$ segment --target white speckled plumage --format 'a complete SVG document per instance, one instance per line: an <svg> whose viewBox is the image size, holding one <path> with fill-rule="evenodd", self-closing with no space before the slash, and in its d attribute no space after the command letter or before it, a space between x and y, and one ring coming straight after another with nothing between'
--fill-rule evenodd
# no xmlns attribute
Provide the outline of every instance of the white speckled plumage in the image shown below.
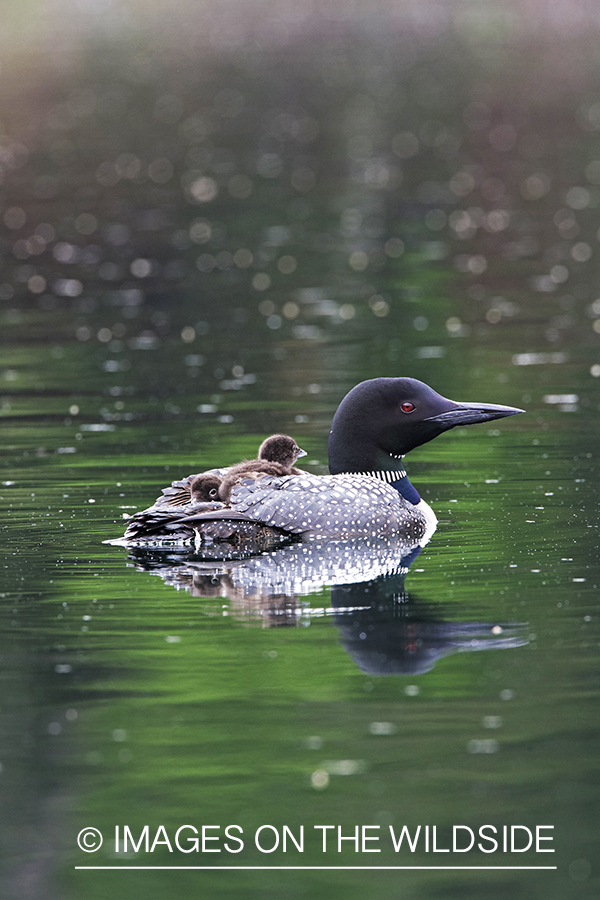
<svg viewBox="0 0 600 900"><path fill-rule="evenodd" d="M243 479L234 489L231 500L232 506L252 519L292 533L310 537L326 534L332 537L365 536L385 536L402 532L417 542L425 536L428 524L425 514L407 501L393 488L378 478L356 474L321 476L304 473L300 475L277 477L266 476L257 480Z"/></svg>

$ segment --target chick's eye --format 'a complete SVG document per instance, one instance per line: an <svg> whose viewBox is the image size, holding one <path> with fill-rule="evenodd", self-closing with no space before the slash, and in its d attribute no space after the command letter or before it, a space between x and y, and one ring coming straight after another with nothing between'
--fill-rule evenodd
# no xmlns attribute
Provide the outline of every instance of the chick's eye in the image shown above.
<svg viewBox="0 0 600 900"><path fill-rule="evenodd" d="M209 494L210 497L216 497L217 495L217 489L213 488L214 489L210 489Z"/></svg>
<svg viewBox="0 0 600 900"><path fill-rule="evenodd" d="M404 413L408 413L413 412L415 408L414 404L408 401L403 403L402 402L401 409Z"/></svg>

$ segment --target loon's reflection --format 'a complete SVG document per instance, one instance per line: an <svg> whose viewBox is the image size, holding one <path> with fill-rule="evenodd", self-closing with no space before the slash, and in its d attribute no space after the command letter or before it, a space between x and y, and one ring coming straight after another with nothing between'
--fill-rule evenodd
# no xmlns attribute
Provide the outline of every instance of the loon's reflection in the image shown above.
<svg viewBox="0 0 600 900"><path fill-rule="evenodd" d="M176 588L188 590L193 596L208 598L227 597L229 614L245 620L258 619L264 627L304 624L315 618L331 616L338 628L341 644L360 670L371 675L416 675L431 670L439 659L457 652L515 648L528 643L523 623L511 623L450 620L446 609L441 604L410 597L404 587L405 576L422 548L406 545L400 538L299 543L248 559L211 560L178 553L130 548L129 558L137 568L151 571ZM331 587L331 607L313 608L306 597L325 587Z"/></svg>

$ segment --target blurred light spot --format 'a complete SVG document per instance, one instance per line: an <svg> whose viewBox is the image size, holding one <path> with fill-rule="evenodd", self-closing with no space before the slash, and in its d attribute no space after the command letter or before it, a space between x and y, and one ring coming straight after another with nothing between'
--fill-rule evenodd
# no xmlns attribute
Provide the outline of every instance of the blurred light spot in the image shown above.
<svg viewBox="0 0 600 900"><path fill-rule="evenodd" d="M210 254L205 253L199 256L196 261L196 266L199 271L207 273L212 271L214 269L216 262L215 257Z"/></svg>
<svg viewBox="0 0 600 900"><path fill-rule="evenodd" d="M266 290L270 287L271 283L271 277L266 273L260 272L255 274L252 280L252 285L254 289L258 291L262 291Z"/></svg>
<svg viewBox="0 0 600 900"><path fill-rule="evenodd" d="M468 742L467 747L467 751L472 754L489 754L498 752L499 748L499 742L493 739L475 739Z"/></svg>
<svg viewBox="0 0 600 900"><path fill-rule="evenodd" d="M477 229L477 224L469 213L464 210L455 210L450 214L449 223L451 227L455 232L457 237L461 239L470 239L475 233Z"/></svg>
<svg viewBox="0 0 600 900"><path fill-rule="evenodd" d="M88 235L94 233L98 226L98 220L92 213L82 213L75 218L75 229L81 234Z"/></svg>
<svg viewBox="0 0 600 900"><path fill-rule="evenodd" d="M28 287L31 293L37 294L41 294L46 288L47 284L46 280L43 276L39 275L34 275L27 281Z"/></svg>
<svg viewBox="0 0 600 900"><path fill-rule="evenodd" d="M152 262L149 259L137 258L130 263L130 273L136 277L143 278L148 277L152 274L153 268Z"/></svg>
<svg viewBox="0 0 600 900"><path fill-rule="evenodd" d="M400 238L392 237L385 242L384 251L388 257L395 258L400 257L404 252L405 247L404 243Z"/></svg>
<svg viewBox="0 0 600 900"><path fill-rule="evenodd" d="M536 173L527 177L521 184L521 192L525 199L537 200L547 195L550 190L551 184L550 178L544 173Z"/></svg>
<svg viewBox="0 0 600 900"><path fill-rule="evenodd" d="M543 396L543 401L547 404L558 406L561 411L571 412L572 411L577 411L577 405L579 401L579 396L576 394L549 394Z"/></svg>
<svg viewBox="0 0 600 900"><path fill-rule="evenodd" d="M283 315L288 319L293 319L297 317L300 311L299 305L292 301L287 301L284 305L282 309Z"/></svg>
<svg viewBox="0 0 600 900"><path fill-rule="evenodd" d="M51 242L55 239L56 235L54 227L48 223L40 223L35 230L35 234L39 236L46 244Z"/></svg>
<svg viewBox="0 0 600 900"><path fill-rule="evenodd" d="M600 377L600 364L593 364L590 368L590 374L594 377Z"/></svg>
<svg viewBox="0 0 600 900"><path fill-rule="evenodd" d="M147 173L149 178L156 184L166 184L173 176L174 172L174 168L171 162L167 159L163 157L154 159L148 166Z"/></svg>
<svg viewBox="0 0 600 900"><path fill-rule="evenodd" d="M574 881L583 881L588 879L592 871L591 863L586 859L581 858L572 861L569 865L569 876Z"/></svg>
<svg viewBox="0 0 600 900"><path fill-rule="evenodd" d="M550 275L545 275L543 276L535 276L530 279L530 283L533 290L540 292L547 292L545 293L553 292L556 288L556 282L553 281Z"/></svg>
<svg viewBox="0 0 600 900"><path fill-rule="evenodd" d="M311 783L314 788L318 790L321 790L327 787L329 783L329 776L327 772L321 769L318 769L313 772L311 776Z"/></svg>
<svg viewBox="0 0 600 900"><path fill-rule="evenodd" d="M190 326L185 326L181 331L181 336L182 340L186 343L190 343L194 341L196 337L196 332L194 328Z"/></svg>
<svg viewBox="0 0 600 900"><path fill-rule="evenodd" d="M264 300L259 303L258 308L261 315L266 316L270 316L276 311L276 307L274 303L270 300Z"/></svg>
<svg viewBox="0 0 600 900"><path fill-rule="evenodd" d="M422 359L439 358L443 358L446 354L446 349L441 346L422 346L415 349L415 356Z"/></svg>
<svg viewBox="0 0 600 900"><path fill-rule="evenodd" d="M450 188L455 195L459 197L463 197L470 193L475 188L475 181L472 175L466 171L459 171L450 179Z"/></svg>
<svg viewBox="0 0 600 900"><path fill-rule="evenodd" d="M477 255L461 254L455 257L454 264L456 269L462 272L480 275L487 269L487 260L481 255Z"/></svg>
<svg viewBox="0 0 600 900"><path fill-rule="evenodd" d="M375 316L380 317L384 317L388 315L390 307L389 304L381 295L375 294L369 298L368 303Z"/></svg>
<svg viewBox="0 0 600 900"><path fill-rule="evenodd" d="M60 296L71 297L75 297L80 296L83 290L83 286L82 282L76 279L60 279L53 283L53 289L56 294Z"/></svg>
<svg viewBox="0 0 600 900"><path fill-rule="evenodd" d="M354 317L356 311L354 305L349 303L341 305L338 312L339 315L342 320L348 320Z"/></svg>
<svg viewBox="0 0 600 900"><path fill-rule="evenodd" d="M65 242L59 242L53 247L52 254L57 261L67 264L73 264L77 262L79 257L79 248L72 244Z"/></svg>
<svg viewBox="0 0 600 900"><path fill-rule="evenodd" d="M589 206L591 198L589 190L584 187L578 187L576 186L567 191L565 198L567 204L571 209L580 210Z"/></svg>
<svg viewBox="0 0 600 900"><path fill-rule="evenodd" d="M7 227L12 230L19 230L25 225L27 218L25 211L19 207L11 207L4 212L3 219L4 222Z"/></svg>
<svg viewBox="0 0 600 900"><path fill-rule="evenodd" d="M572 258L577 262L586 262L592 257L592 248L587 242L577 242L571 249L570 253Z"/></svg>
<svg viewBox="0 0 600 900"><path fill-rule="evenodd" d="M422 316L417 316L413 321L413 327L418 331L422 331L426 330L429 326L429 321L426 317Z"/></svg>
<svg viewBox="0 0 600 900"><path fill-rule="evenodd" d="M394 723L388 722L380 722L376 721L369 724L369 732L374 735L388 735L396 733L397 727Z"/></svg>
<svg viewBox="0 0 600 900"><path fill-rule="evenodd" d="M458 317L452 316L447 319L445 325L447 330L452 336L457 337L465 336L470 330L469 326L464 325Z"/></svg>
<svg viewBox="0 0 600 900"><path fill-rule="evenodd" d="M359 234L362 221L362 214L357 208L348 208L343 211L340 220L340 231L344 237L353 237Z"/></svg>
<svg viewBox="0 0 600 900"><path fill-rule="evenodd" d="M283 162L279 154L273 153L264 153L258 158L256 165L256 170L258 174L265 178L269 178L270 179L279 177L283 170Z"/></svg>
<svg viewBox="0 0 600 900"><path fill-rule="evenodd" d="M498 209L489 212L485 217L484 222L484 228L489 232L494 233L502 231L506 229L510 222L510 215L507 210L502 209Z"/></svg>
<svg viewBox="0 0 600 900"><path fill-rule="evenodd" d="M509 701L515 697L515 691L511 689L504 689L500 691L499 698L504 701Z"/></svg>
<svg viewBox="0 0 600 900"><path fill-rule="evenodd" d="M296 270L297 266L297 260L293 256L289 255L284 255L279 259L277 263L277 267L282 274L291 274Z"/></svg>
<svg viewBox="0 0 600 900"><path fill-rule="evenodd" d="M323 761L323 768L327 773L342 776L349 776L363 773L366 769L366 764L364 760L358 759L336 759L332 760L327 760Z"/></svg>
<svg viewBox="0 0 600 900"><path fill-rule="evenodd" d="M125 741L127 736L125 730L120 728L112 730L112 739L117 742L121 742Z"/></svg>
<svg viewBox="0 0 600 900"><path fill-rule="evenodd" d="M124 246L130 240L130 229L126 226L120 223L115 223L108 226L106 230L106 238L109 243L114 246Z"/></svg>
<svg viewBox="0 0 600 900"><path fill-rule="evenodd" d="M207 243L212 238L212 226L206 219L196 219L191 225L189 229L189 236L194 243L201 244Z"/></svg>
<svg viewBox="0 0 600 900"><path fill-rule="evenodd" d="M217 268L223 271L228 269L232 267L233 263L233 256L230 252L226 251L221 251L216 255L215 261Z"/></svg>
<svg viewBox="0 0 600 900"><path fill-rule="evenodd" d="M489 715L483 717L482 723L484 728L493 729L500 728L503 724L503 720L501 716L493 715Z"/></svg>
<svg viewBox="0 0 600 900"><path fill-rule="evenodd" d="M561 284L567 281L569 277L569 271L567 267L563 265L559 264L552 267L550 271L550 277L552 281L556 284Z"/></svg>
<svg viewBox="0 0 600 900"><path fill-rule="evenodd" d="M62 729L60 723L56 722L48 723L47 730L50 735L56 735L60 734Z"/></svg>
<svg viewBox="0 0 600 900"><path fill-rule="evenodd" d="M419 141L416 135L410 131L397 133L393 138L392 143L393 152L401 159L407 159L415 156L419 150Z"/></svg>
<svg viewBox="0 0 600 900"><path fill-rule="evenodd" d="M591 184L600 185L600 160L594 160L589 163L586 167L585 171L586 177Z"/></svg>
<svg viewBox="0 0 600 900"><path fill-rule="evenodd" d="M282 318L278 315L275 314L268 317L266 321L267 327L273 330L280 328L282 324Z"/></svg>
<svg viewBox="0 0 600 900"><path fill-rule="evenodd" d="M202 203L209 202L215 199L218 193L218 186L215 180L208 176L201 176L192 180L187 189L188 193L195 202Z"/></svg>
<svg viewBox="0 0 600 900"><path fill-rule="evenodd" d="M116 173L122 178L130 180L136 179L141 174L141 160L133 154L129 153L124 153L119 155L114 164Z"/></svg>
<svg viewBox="0 0 600 900"><path fill-rule="evenodd" d="M513 365L521 365L552 364L560 364L565 362L569 359L568 354L563 352L549 353L539 353L532 352L513 355L512 360Z"/></svg>
<svg viewBox="0 0 600 900"><path fill-rule="evenodd" d="M354 251L349 258L349 266L356 271L364 271L367 267L369 263L369 256L363 251Z"/></svg>
<svg viewBox="0 0 600 900"><path fill-rule="evenodd" d="M233 255L233 261L238 268L244 269L250 267L253 261L253 254L249 249L243 248L239 248Z"/></svg>
<svg viewBox="0 0 600 900"><path fill-rule="evenodd" d="M282 246L290 240L291 236L290 230L287 226L279 225L271 226L265 229L265 244L268 246Z"/></svg>

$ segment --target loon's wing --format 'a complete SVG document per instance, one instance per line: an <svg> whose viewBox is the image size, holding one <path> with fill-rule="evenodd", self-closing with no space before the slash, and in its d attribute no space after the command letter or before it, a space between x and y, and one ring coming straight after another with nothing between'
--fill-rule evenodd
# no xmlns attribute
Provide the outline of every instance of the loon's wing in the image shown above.
<svg viewBox="0 0 600 900"><path fill-rule="evenodd" d="M162 489L161 496L157 498L153 505L143 512L145 512L156 509L177 508L189 506L191 502L191 484L198 474L213 474L222 477L227 473L228 468L214 468L202 473L192 474L182 479L172 481L170 486Z"/></svg>
<svg viewBox="0 0 600 900"><path fill-rule="evenodd" d="M373 536L394 534L401 531L412 539L419 540L425 532L426 521L421 512L402 498L396 490L377 478L359 475L316 476L309 473L277 477L265 475L259 478L243 478L234 487L229 506L214 512L206 511L185 518L199 530L203 530L203 522L216 519L232 519L256 522L294 534L305 534L329 536L354 534Z"/></svg>

